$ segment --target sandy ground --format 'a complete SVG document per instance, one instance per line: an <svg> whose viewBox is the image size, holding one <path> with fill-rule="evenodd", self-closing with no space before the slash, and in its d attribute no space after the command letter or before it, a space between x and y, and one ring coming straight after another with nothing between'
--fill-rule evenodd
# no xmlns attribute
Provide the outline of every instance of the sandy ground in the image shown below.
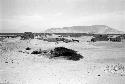
<svg viewBox="0 0 125 84"><path fill-rule="evenodd" d="M21 40L18 38L14 38L16 39L6 39L2 42L0 42L0 84L125 84L125 42L116 43L108 42L99 42L93 43L82 41L78 43L64 43L60 42L59 44L56 44L52 42L45 42L41 40L36 40L36 39L24 41L25 40ZM44 50L49 49L56 47L57 46L62 46L73 49L77 51L81 54L84 58L78 61L74 61L62 59L50 59L45 56L40 55L36 55L30 54L33 50L40 49ZM26 46L31 48L31 50L25 50Z"/></svg>

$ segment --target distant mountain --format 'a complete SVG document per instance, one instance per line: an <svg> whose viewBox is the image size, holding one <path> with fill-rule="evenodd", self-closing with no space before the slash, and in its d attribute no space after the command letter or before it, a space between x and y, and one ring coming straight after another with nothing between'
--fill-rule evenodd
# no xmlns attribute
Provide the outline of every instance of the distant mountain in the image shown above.
<svg viewBox="0 0 125 84"><path fill-rule="evenodd" d="M119 31L117 30L104 25L94 25L90 26L74 26L70 27L56 28L52 28L45 31L47 33L87 33L100 34L122 34L125 32Z"/></svg>

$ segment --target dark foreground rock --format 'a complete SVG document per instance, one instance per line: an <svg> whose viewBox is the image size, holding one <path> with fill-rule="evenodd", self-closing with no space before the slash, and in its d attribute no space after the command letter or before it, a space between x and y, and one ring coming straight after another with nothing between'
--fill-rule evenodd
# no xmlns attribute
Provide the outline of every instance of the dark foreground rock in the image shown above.
<svg viewBox="0 0 125 84"><path fill-rule="evenodd" d="M83 58L83 56L77 53L77 51L63 47L55 47L55 48L51 50L47 50L41 51L43 50L36 50L31 53L32 54L40 54L45 55L49 57L50 59L55 58L64 58L68 60L72 60L77 61ZM45 53L45 51L46 51L46 52ZM50 55L48 55L48 54L49 54Z"/></svg>

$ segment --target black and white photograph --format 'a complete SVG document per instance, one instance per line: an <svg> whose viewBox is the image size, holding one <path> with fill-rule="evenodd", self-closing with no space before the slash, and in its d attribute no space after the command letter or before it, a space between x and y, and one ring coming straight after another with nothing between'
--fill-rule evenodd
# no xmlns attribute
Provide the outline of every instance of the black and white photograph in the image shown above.
<svg viewBox="0 0 125 84"><path fill-rule="evenodd" d="M125 0L0 0L0 84L125 84Z"/></svg>

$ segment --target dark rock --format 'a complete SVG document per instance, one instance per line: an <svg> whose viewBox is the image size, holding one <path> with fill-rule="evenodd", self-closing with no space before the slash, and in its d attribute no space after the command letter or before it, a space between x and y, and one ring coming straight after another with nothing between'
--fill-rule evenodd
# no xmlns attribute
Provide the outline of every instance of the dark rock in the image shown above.
<svg viewBox="0 0 125 84"><path fill-rule="evenodd" d="M52 51L51 52L51 56L52 54L51 58L60 57L61 57L65 58L69 60L73 60L76 61L81 59L82 58L84 57L79 54L76 53L78 52L71 49L68 49L64 47L57 47Z"/></svg>
<svg viewBox="0 0 125 84"><path fill-rule="evenodd" d="M42 51L40 50L36 50L31 53L32 54L42 54Z"/></svg>
<svg viewBox="0 0 125 84"><path fill-rule="evenodd" d="M31 53L32 54L40 54L45 55L51 59L52 58L64 58L68 60L72 60L76 61L81 59L84 57L82 56L81 55L76 52L78 51L74 51L74 50L63 47L57 47L52 50L43 50L43 52L40 48L40 50L36 50Z"/></svg>
<svg viewBox="0 0 125 84"><path fill-rule="evenodd" d="M31 50L31 48L27 47L26 50Z"/></svg>
<svg viewBox="0 0 125 84"><path fill-rule="evenodd" d="M100 74L96 76L102 76Z"/></svg>
<svg viewBox="0 0 125 84"><path fill-rule="evenodd" d="M7 63L9 62L4 62Z"/></svg>

